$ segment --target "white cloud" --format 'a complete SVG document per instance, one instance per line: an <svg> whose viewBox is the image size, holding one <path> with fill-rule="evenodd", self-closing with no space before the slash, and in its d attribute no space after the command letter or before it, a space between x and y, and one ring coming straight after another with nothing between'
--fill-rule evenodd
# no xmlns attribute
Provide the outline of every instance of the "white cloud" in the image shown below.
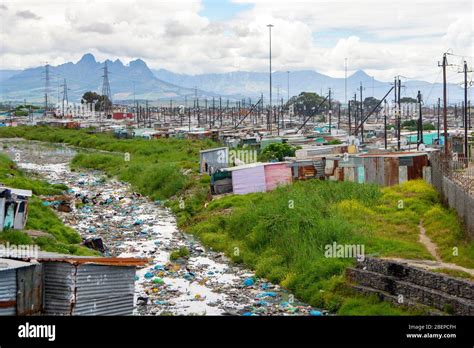
<svg viewBox="0 0 474 348"><path fill-rule="evenodd" d="M199 14L204 7L200 0L160 1L130 0L108 1L59 0L49 1L17 0L3 2L0 35L0 68L21 68L41 65L46 61L55 64L78 60L85 52L92 52L98 60L119 58L124 62L137 58L143 58L151 68L163 68L185 73L220 72L239 70L255 70L266 71L268 67L268 23L273 23L273 66L275 70L313 69L343 77L344 57L348 58L349 70L365 69L379 79L389 80L396 74L432 80L437 74L437 62L445 51L450 48L458 54L473 55L472 5L470 0L461 0L454 3L441 0L401 0L397 2L334 0L295 1L233 0L233 2L254 4L250 9L239 13L228 22L213 22ZM19 20L17 13L27 14L25 19ZM322 37L331 37L332 41L322 43Z"/></svg>

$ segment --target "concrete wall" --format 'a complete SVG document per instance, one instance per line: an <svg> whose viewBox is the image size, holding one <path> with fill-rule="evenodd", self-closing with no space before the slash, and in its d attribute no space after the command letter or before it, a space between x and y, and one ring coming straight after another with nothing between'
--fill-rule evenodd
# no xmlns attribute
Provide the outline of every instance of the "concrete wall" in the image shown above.
<svg viewBox="0 0 474 348"><path fill-rule="evenodd" d="M456 210L459 217L465 226L465 228L471 238L474 238L474 197L462 187L443 174L439 161L433 160L431 164L432 171L431 174L431 183L437 190L440 194L444 203Z"/></svg>

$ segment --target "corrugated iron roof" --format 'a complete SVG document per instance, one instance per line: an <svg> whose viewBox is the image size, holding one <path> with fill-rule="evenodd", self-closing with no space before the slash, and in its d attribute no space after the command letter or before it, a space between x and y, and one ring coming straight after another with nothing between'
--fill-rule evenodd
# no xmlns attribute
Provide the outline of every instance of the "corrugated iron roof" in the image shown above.
<svg viewBox="0 0 474 348"><path fill-rule="evenodd" d="M7 271L5 270L10 270L18 268L31 266L31 264L27 262L20 261L7 258L0 258L0 272Z"/></svg>
<svg viewBox="0 0 474 348"><path fill-rule="evenodd" d="M56 253L51 252L39 251L37 257L25 257L15 258L25 261L36 260L40 262L66 262L72 264L94 264L99 265L122 266L134 266L136 267L143 266L149 261L145 258L133 258L129 257L125 258L119 257L104 257L84 256L80 256Z"/></svg>
<svg viewBox="0 0 474 348"><path fill-rule="evenodd" d="M32 195L32 191L30 190L19 189L2 186L0 186L0 190L4 190L6 189L11 191L12 193L17 195L18 196L31 197Z"/></svg>

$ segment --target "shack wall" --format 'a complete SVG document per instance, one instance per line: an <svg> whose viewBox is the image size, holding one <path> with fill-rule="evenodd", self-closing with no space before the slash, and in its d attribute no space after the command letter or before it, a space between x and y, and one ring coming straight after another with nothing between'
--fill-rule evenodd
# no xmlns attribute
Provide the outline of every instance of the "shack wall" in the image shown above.
<svg viewBox="0 0 474 348"><path fill-rule="evenodd" d="M232 178L233 194L245 194L255 192L266 192L265 178L265 174L264 165L257 166L233 171L232 174Z"/></svg>
<svg viewBox="0 0 474 348"><path fill-rule="evenodd" d="M292 181L292 175L291 168L282 162L281 164L273 164L264 166L265 178L265 183L267 191L275 189L277 186L282 185L290 184Z"/></svg>

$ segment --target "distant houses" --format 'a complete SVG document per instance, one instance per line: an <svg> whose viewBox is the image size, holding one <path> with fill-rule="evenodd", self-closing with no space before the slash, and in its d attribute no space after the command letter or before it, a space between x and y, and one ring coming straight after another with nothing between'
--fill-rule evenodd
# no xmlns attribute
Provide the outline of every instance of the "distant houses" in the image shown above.
<svg viewBox="0 0 474 348"><path fill-rule="evenodd" d="M351 146L343 145L330 145L328 146L308 146L296 151L295 157L287 157L283 162L267 163L258 162L232 166L230 162L222 159L228 152L228 148L219 148L201 151L201 173L206 173L211 176L211 193L215 195L228 193L239 194L270 191L280 186L290 184L294 181L311 179L337 181L347 181L359 183L371 183L383 186L392 186L409 180L422 179L430 181L431 175L428 152L386 152L364 153L348 153L356 151Z"/></svg>

